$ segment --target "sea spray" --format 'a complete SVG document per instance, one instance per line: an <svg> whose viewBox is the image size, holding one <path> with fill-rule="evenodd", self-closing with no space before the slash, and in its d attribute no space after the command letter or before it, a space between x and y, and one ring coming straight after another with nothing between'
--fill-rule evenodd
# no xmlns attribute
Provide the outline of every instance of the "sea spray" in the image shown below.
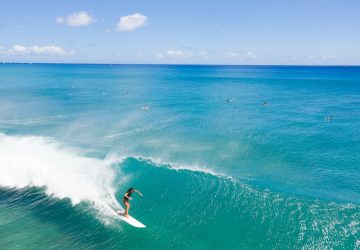
<svg viewBox="0 0 360 250"><path fill-rule="evenodd" d="M114 196L115 191L113 183L117 173L112 165L120 159L114 157L110 157L104 160L92 158L84 157L77 153L75 149L66 149L59 144L47 138L30 136L25 137L11 136L0 134L0 186L10 188L43 187L47 195L62 199L69 198L72 204L75 205L83 201L92 203L98 209L105 213L110 211L115 208L121 209Z"/></svg>

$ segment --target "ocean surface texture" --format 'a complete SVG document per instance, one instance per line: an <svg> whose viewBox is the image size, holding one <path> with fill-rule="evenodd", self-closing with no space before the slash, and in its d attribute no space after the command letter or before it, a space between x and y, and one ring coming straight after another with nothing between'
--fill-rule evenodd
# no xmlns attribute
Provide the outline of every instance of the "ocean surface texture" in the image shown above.
<svg viewBox="0 0 360 250"><path fill-rule="evenodd" d="M0 249L283 249L360 249L360 67L212 66L120 65L92 65L2 64L0 68ZM130 214L146 225L145 229L135 228L119 220L113 210L122 209L122 196L129 187L135 187L143 193L143 199L134 193Z"/></svg>

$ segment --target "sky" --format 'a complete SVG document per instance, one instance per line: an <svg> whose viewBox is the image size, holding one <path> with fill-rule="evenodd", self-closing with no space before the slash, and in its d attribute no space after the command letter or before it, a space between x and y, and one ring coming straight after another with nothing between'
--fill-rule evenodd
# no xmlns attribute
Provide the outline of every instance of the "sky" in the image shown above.
<svg viewBox="0 0 360 250"><path fill-rule="evenodd" d="M360 65L360 0L177 0L23 0L0 0L0 62L88 63L191 64L219 64L260 65L264 64L277 65Z"/></svg>

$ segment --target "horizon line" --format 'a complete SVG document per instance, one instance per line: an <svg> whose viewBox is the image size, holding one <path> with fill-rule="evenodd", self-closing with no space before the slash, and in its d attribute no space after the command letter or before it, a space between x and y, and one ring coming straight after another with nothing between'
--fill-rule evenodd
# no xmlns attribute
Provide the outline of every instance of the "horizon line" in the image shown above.
<svg viewBox="0 0 360 250"><path fill-rule="evenodd" d="M147 66L145 65L152 66L162 66L160 65L167 66L245 66L249 67L254 66L276 66L299 67L360 67L360 64L331 64L327 65L321 64L208 64L186 63L100 63L82 62L84 63L78 62L0 62L0 65L9 64L49 64L76 65L128 65L132 65L136 66L137 65L142 66L140 65Z"/></svg>

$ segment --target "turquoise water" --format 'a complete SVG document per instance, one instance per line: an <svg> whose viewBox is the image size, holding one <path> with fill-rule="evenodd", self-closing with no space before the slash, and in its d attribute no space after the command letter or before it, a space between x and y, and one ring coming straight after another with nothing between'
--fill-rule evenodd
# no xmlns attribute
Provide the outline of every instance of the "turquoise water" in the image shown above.
<svg viewBox="0 0 360 250"><path fill-rule="evenodd" d="M215 66L118 65L88 65L8 64L0 66L0 249L34 249L197 249L351 249L360 248L360 67ZM121 197L130 185L140 190L145 197L134 196L130 213L146 225L147 229L136 229L120 221L112 210L121 208Z"/></svg>

